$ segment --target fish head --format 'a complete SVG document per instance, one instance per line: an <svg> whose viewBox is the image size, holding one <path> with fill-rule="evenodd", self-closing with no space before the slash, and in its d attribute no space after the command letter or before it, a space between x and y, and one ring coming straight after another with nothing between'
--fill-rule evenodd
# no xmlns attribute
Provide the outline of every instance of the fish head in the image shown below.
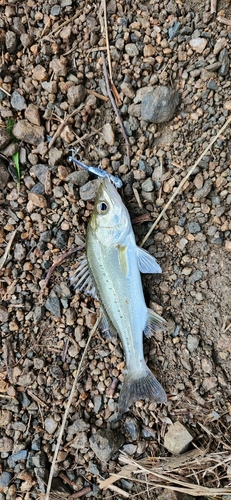
<svg viewBox="0 0 231 500"><path fill-rule="evenodd" d="M129 214L117 190L109 179L110 178L105 177L100 185L96 198L95 205L89 224L91 230L99 241L106 246L111 246L120 243L127 235L131 229L131 223Z"/></svg>

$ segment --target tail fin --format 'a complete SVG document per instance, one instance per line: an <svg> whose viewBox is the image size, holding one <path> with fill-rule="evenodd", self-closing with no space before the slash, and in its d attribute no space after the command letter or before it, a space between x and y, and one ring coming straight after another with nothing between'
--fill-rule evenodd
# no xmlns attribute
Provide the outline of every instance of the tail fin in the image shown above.
<svg viewBox="0 0 231 500"><path fill-rule="evenodd" d="M165 392L161 385L151 372L149 368L145 365L144 371L139 378L134 378L129 372L125 372L124 381L121 390L119 399L118 408L119 416L126 412L133 403L140 399L146 399L160 403L164 403L168 400Z"/></svg>

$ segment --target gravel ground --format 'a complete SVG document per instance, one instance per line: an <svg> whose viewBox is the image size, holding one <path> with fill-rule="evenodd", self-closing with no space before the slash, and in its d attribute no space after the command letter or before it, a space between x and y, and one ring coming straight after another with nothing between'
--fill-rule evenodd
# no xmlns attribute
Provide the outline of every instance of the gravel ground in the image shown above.
<svg viewBox="0 0 231 500"><path fill-rule="evenodd" d="M111 0L107 3L108 27L113 80L121 101L119 108L131 148L131 168L128 167L125 142L107 94L102 66L102 50L106 56L103 28L103 13L99 3L70 0L26 1L0 0L0 38L1 52L0 75L0 150L10 161L10 169L0 157L0 258L4 256L9 242L6 262L2 262L0 319L2 335L0 385L1 408L0 419L0 500L33 499L42 498L67 401L89 332L98 317L98 303L72 292L69 282L70 269L74 266L78 253L67 258L56 267L42 297L40 293L47 273L58 256L84 243L87 223L92 210L98 182L83 171L76 170L68 160L71 148L76 148L83 159L121 177L123 184L123 198L130 212L137 241L140 242L189 168L224 123L231 109L230 52L231 30L210 13L210 2L202 0L125 1ZM137 402L120 421L116 420L117 402L124 370L124 357L120 344L105 340L97 332L92 339L76 394L72 402L55 469L54 498L68 498L80 490L84 497L123 498L109 490L99 492L98 478L106 478L110 472L118 471L118 447L133 457L170 455L164 445L164 435L174 422L178 421L187 427L196 444L220 450L230 445L231 404L230 335L231 179L230 158L231 154L230 131L226 130L200 164L144 246L156 256L163 270L161 277L146 276L143 281L147 303L167 319L167 330L144 342L147 362L168 393L168 403L163 408L152 403ZM118 485L132 496L143 490L130 480L121 480ZM220 1L217 12L220 16L231 19L230 2ZM13 165L13 155L18 152L20 164L20 186ZM215 478L208 476L203 480L206 485L217 485ZM157 489L149 498L163 498Z"/></svg>

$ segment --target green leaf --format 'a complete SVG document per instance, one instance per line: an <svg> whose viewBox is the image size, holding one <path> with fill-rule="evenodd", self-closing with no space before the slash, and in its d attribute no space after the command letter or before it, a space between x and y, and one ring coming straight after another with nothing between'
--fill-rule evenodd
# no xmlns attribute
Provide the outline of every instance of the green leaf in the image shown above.
<svg viewBox="0 0 231 500"><path fill-rule="evenodd" d="M19 156L19 152L17 152L12 155L13 160L14 164L14 165L16 172L18 181L17 184L18 190L20 187L20 182L21 176L20 165Z"/></svg>
<svg viewBox="0 0 231 500"><path fill-rule="evenodd" d="M13 132L12 134L13 128L14 126L16 122L14 122L16 121L10 118L8 118L6 122L6 130L11 136L12 138L13 136Z"/></svg>

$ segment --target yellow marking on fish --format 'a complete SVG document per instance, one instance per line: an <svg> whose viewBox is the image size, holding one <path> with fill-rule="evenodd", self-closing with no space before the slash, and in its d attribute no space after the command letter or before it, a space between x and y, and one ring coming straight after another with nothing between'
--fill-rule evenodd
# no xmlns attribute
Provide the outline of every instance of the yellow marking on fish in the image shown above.
<svg viewBox="0 0 231 500"><path fill-rule="evenodd" d="M90 225L93 231L96 230L97 226L96 221L96 215L93 211L89 224L90 222Z"/></svg>
<svg viewBox="0 0 231 500"><path fill-rule="evenodd" d="M129 275L128 274L129 269L127 255L127 246L123 245L117 245L119 260L122 271L125 276Z"/></svg>

